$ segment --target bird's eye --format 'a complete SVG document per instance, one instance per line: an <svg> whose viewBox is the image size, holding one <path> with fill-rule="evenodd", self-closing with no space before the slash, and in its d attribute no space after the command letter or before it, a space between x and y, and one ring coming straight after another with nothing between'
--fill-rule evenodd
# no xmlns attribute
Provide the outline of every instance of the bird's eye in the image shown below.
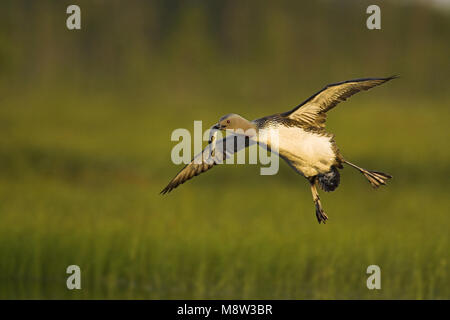
<svg viewBox="0 0 450 320"><path fill-rule="evenodd" d="M228 125L230 122L230 120L227 120Z"/></svg>

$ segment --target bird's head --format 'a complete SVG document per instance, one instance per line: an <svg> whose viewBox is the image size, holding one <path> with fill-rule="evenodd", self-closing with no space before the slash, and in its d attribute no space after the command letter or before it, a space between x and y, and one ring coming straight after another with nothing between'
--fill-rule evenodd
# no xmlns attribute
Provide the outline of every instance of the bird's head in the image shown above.
<svg viewBox="0 0 450 320"><path fill-rule="evenodd" d="M214 129L223 130L243 130L244 132L250 129L255 129L255 125L241 116L237 114L227 114L219 119L219 122L214 126L213 127Z"/></svg>

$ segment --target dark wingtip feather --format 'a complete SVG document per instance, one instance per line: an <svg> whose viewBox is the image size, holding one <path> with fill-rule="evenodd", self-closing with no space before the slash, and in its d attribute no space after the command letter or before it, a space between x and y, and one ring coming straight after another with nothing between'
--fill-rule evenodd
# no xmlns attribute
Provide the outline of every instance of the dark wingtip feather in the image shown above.
<svg viewBox="0 0 450 320"><path fill-rule="evenodd" d="M387 81L394 79L400 78L400 76L398 75L393 75L384 79Z"/></svg>
<svg viewBox="0 0 450 320"><path fill-rule="evenodd" d="M173 189L170 184L166 186L159 194L164 195L168 193Z"/></svg>
<svg viewBox="0 0 450 320"><path fill-rule="evenodd" d="M401 77L398 75L391 75L393 76L385 77L374 77L360 78L343 81L334 83L328 84L325 88L318 92L319 93L325 89L334 86L341 85L346 83L357 82L361 82L373 80L383 80L384 82Z"/></svg>

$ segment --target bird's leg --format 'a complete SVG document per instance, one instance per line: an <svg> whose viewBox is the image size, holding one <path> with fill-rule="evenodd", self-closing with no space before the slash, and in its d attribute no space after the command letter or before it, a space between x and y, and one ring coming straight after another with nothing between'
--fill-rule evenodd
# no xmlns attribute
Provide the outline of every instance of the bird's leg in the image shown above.
<svg viewBox="0 0 450 320"><path fill-rule="evenodd" d="M325 213L323 209L321 204L319 195L317 191L316 184L316 180L315 178L311 180L310 179L311 189L312 195L316 210L316 216L319 223L323 222L325 224L328 217Z"/></svg>

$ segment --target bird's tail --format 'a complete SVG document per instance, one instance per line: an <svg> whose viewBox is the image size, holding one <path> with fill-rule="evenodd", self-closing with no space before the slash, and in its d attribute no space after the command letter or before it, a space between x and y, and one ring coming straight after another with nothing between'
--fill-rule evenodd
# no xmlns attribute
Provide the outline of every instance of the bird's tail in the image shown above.
<svg viewBox="0 0 450 320"><path fill-rule="evenodd" d="M368 180L373 187L377 188L381 185L385 185L387 180L392 178L392 176L388 174L376 171L372 171L364 169L353 164L347 161L343 161L347 164L361 172Z"/></svg>

